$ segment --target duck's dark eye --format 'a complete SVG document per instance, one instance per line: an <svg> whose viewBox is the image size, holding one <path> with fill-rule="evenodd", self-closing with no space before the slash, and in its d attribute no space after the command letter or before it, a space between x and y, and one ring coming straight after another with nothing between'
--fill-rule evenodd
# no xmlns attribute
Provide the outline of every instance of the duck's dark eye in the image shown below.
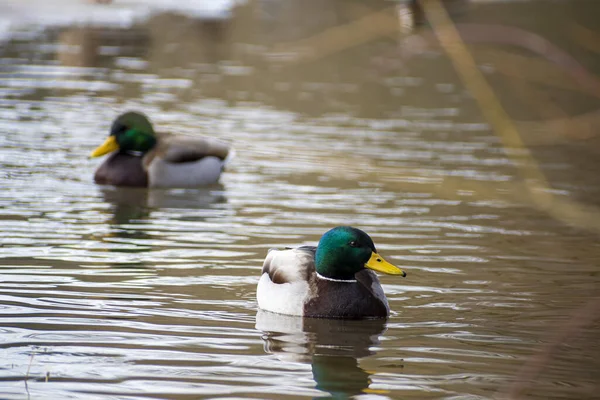
<svg viewBox="0 0 600 400"><path fill-rule="evenodd" d="M359 246L357 242L356 241L352 241L348 244L352 247L357 247Z"/></svg>

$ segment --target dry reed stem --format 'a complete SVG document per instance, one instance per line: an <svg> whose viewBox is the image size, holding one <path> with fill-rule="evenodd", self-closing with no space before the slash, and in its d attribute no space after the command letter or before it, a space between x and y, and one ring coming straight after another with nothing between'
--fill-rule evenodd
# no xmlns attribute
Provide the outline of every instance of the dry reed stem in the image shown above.
<svg viewBox="0 0 600 400"><path fill-rule="evenodd" d="M600 214L596 208L553 195L549 183L525 144L515 125L502 107L489 83L485 79L476 64L472 56L467 49L451 19L439 0L420 1L425 15L441 45L454 65L456 71L467 89L473 96L477 102L484 117L488 121L506 149L518 149L519 151L506 151L507 155L518 167L518 171L525 183L529 193L529 197L534 206L547 213L554 218L568 225L584 228L596 232L600 232Z"/></svg>
<svg viewBox="0 0 600 400"><path fill-rule="evenodd" d="M576 40L580 45L588 50L592 51L596 53L600 53L600 35L594 31L577 23L573 23L570 28L570 33L572 38Z"/></svg>
<svg viewBox="0 0 600 400"><path fill-rule="evenodd" d="M521 395L533 382L540 374L545 366L549 364L553 356L558 350L561 344L574 337L585 327L593 323L596 319L600 318L600 297L591 300L586 304L573 312L568 322L561 325L560 327L549 339L534 356L530 357L517 373L517 379L503 391L498 392L501 397L513 400L518 399Z"/></svg>

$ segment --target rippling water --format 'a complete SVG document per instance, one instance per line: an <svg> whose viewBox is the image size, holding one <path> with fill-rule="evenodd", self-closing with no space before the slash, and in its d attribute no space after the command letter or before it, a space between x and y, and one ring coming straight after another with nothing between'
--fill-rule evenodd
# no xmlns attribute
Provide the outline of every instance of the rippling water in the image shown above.
<svg viewBox="0 0 600 400"><path fill-rule="evenodd" d="M222 11L146 9L115 0L113 5L80 4L64 16L13 6L3 25L0 70L0 397L13 399L284 398L331 396L338 398L490 398L504 392L519 377L519 369L569 323L572 313L598 293L600 250L597 234L557 220L533 206L518 176L517 168L456 78L442 52L434 46L398 66L390 61L400 56L395 39L386 37L313 60L286 64L268 50L349 21L360 11L345 3L249 2L234 6L222 1ZM381 277L394 314L386 321L326 321L257 313L255 289L265 254L270 247L315 244L325 230L345 223L369 231L381 253L408 271L408 278ZM86 157L104 139L114 116L126 108L144 110L161 129L218 137L233 144L237 154L218 185L200 190L154 190L101 187L91 183L98 161ZM594 398L600 393L598 322L579 327L553 353L522 395L539 399ZM558 196L597 207L598 142L593 139L552 141L531 148ZM504 12L540 12L549 24L565 15L585 25L597 4L580 0L579 8L561 3L514 2L452 9L457 19L497 22ZM598 107L599 100L565 88L545 88L571 105L566 113L580 114ZM597 57L571 49L593 72ZM538 122L532 110L515 109L515 118ZM301 23L304 13L322 17ZM88 26L72 22L85 15ZM370 7L389 7L374 0Z"/></svg>

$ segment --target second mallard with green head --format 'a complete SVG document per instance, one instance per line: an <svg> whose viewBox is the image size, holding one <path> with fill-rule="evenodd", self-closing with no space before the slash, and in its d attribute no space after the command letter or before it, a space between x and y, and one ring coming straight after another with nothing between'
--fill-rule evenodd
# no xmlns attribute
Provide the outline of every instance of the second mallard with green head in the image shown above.
<svg viewBox="0 0 600 400"><path fill-rule="evenodd" d="M91 153L91 157L98 157L112 152L107 159L97 170L94 177L95 183L119 186L144 187L183 188L198 187L217 183L231 150L228 145L216 139L179 136L165 133L156 133L148 118L144 114L137 112L127 112L117 117L112 125L109 136L104 143Z"/></svg>

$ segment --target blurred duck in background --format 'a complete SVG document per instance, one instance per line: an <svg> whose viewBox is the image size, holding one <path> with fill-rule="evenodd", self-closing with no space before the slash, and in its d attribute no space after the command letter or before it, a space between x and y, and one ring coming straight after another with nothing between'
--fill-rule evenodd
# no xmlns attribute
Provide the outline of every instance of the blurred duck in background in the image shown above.
<svg viewBox="0 0 600 400"><path fill-rule="evenodd" d="M147 117L142 113L130 111L118 116L112 125L109 136L104 143L91 153L91 157L97 157L111 153L104 163L97 170L94 177L95 183L119 186L175 188L191 188L214 184L218 181L230 154L229 145L215 139L178 136L166 133L156 133Z"/></svg>

